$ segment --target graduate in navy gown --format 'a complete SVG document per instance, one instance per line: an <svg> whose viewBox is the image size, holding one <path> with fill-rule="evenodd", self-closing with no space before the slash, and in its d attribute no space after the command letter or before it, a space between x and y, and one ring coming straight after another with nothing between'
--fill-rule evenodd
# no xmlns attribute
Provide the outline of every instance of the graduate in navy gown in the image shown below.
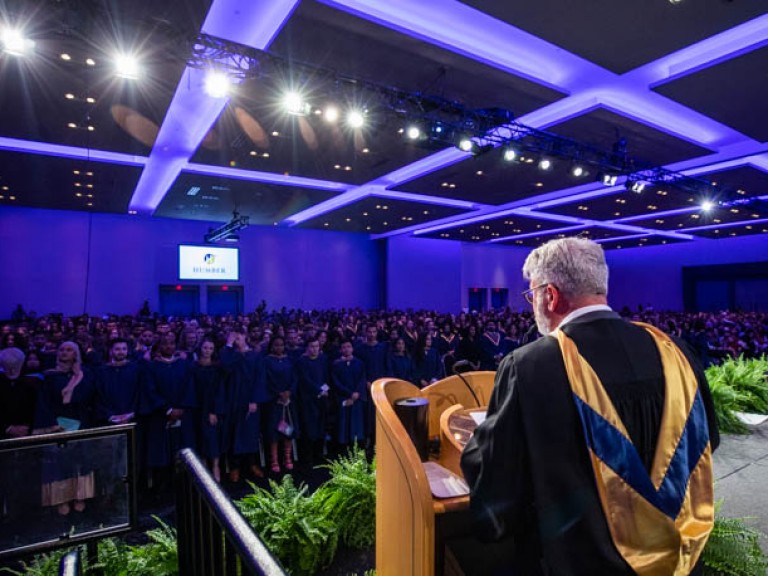
<svg viewBox="0 0 768 576"><path fill-rule="evenodd" d="M373 382L387 375L387 344L377 341L378 335L378 328L374 325L368 325L365 331L365 340L354 348L354 353L355 357L361 360L365 367L368 396ZM373 438L375 431L375 413L372 401L365 404L365 428L366 434L369 438Z"/></svg>
<svg viewBox="0 0 768 576"><path fill-rule="evenodd" d="M92 372L82 367L80 351L76 343L66 340L58 348L55 368L45 372L38 398L34 434L41 434L89 428L93 419L93 408L96 389ZM68 515L71 509L70 502L78 513L86 508L86 500L95 496L95 481L93 468L89 463L88 455L84 453L82 443L73 442L63 447L46 449L42 465L42 506L56 506L60 515Z"/></svg>
<svg viewBox="0 0 768 576"><path fill-rule="evenodd" d="M452 367L456 361L456 352L461 339L455 333L452 323L448 320L442 322L440 334L433 340L433 345L444 366L444 372L447 374L453 373Z"/></svg>
<svg viewBox="0 0 768 576"><path fill-rule="evenodd" d="M423 333L419 338L416 344L414 355L414 383L422 388L443 377L443 366L437 352L432 346L432 336L427 333Z"/></svg>
<svg viewBox="0 0 768 576"><path fill-rule="evenodd" d="M480 338L479 342L481 354L480 363L480 370L496 371L501 360L505 354L505 343L501 333L497 331L496 323L493 320L486 323L485 331Z"/></svg>
<svg viewBox="0 0 768 576"><path fill-rule="evenodd" d="M214 357L215 349L214 342L208 338L203 340L195 355L197 359L193 368L193 375L197 399L199 406L198 412L199 436L198 442L202 456L207 460L216 483L221 481L220 468L220 458L224 441L226 398L225 384L223 368Z"/></svg>
<svg viewBox="0 0 768 576"><path fill-rule="evenodd" d="M407 352L405 342L403 338L399 337L392 342L392 347L387 358L387 375L396 378L414 383L414 371L413 362L410 356Z"/></svg>
<svg viewBox="0 0 768 576"><path fill-rule="evenodd" d="M109 348L109 362L99 367L96 374L97 398L97 407L96 412L97 422L101 425L122 424L134 421L138 410L142 381L142 370L139 364L128 360L129 350L129 342L125 339L117 338L111 341Z"/></svg>
<svg viewBox="0 0 768 576"><path fill-rule="evenodd" d="M140 404L140 412L145 417L147 449L146 448L147 466L151 469L163 469L166 473L170 472L173 456L178 449L186 447L194 447L195 425L193 411L196 407L195 393L191 363L176 352L175 336L171 331L163 335L158 343L157 352L147 365L147 377Z"/></svg>
<svg viewBox="0 0 768 576"><path fill-rule="evenodd" d="M279 448L282 448L284 469L289 471L293 470L292 450L292 439L299 436L299 424L295 398L297 387L297 381L292 359L285 353L285 345L283 337L275 336L270 342L268 355L265 359L265 367L267 388L270 398L267 424L265 428L265 435L270 443L270 465L272 473L280 473ZM282 428L283 432L278 431L278 427Z"/></svg>
<svg viewBox="0 0 768 576"><path fill-rule="evenodd" d="M257 351L250 348L245 333L233 331L228 336L226 345L220 352L221 363L228 370L228 386L226 415L227 435L230 453L230 480L237 483L240 479L240 468L244 467L250 470L253 476L260 478L265 475L256 462L255 454L259 452L261 433L261 421L269 396L266 389L266 385L263 356Z"/></svg>
<svg viewBox="0 0 768 576"><path fill-rule="evenodd" d="M304 448L301 453L307 455L307 461L310 466L321 459L325 432L327 409L330 388L328 384L329 370L327 359L320 351L320 344L317 338L310 338L307 343L306 352L296 361L296 371L298 382L298 410Z"/></svg>
<svg viewBox="0 0 768 576"><path fill-rule="evenodd" d="M332 382L337 402L340 403L337 440L341 448L354 441L364 440L364 420L365 406L368 400L365 373L365 367L362 361L354 357L352 341L344 338L341 345L341 357L332 364Z"/></svg>

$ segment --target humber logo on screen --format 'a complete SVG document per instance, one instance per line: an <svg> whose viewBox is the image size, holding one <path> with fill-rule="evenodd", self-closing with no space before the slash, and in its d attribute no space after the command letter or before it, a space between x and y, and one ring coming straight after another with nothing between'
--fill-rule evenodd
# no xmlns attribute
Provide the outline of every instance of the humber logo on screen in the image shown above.
<svg viewBox="0 0 768 576"><path fill-rule="evenodd" d="M179 280L220 280L235 281L239 280L239 253L237 248L229 248L206 246L179 245Z"/></svg>
<svg viewBox="0 0 768 576"><path fill-rule="evenodd" d="M193 267L193 272L197 273L216 274L227 274L227 268L221 264L217 265L217 259L215 254L207 253L202 256L202 265Z"/></svg>

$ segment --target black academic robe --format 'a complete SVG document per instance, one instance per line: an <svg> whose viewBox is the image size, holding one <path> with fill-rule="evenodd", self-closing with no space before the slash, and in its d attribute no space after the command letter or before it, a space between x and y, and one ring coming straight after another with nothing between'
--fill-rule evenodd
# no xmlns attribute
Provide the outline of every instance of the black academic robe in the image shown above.
<svg viewBox="0 0 768 576"><path fill-rule="evenodd" d="M4 374L0 373L0 440L11 437L5 432L9 427L19 425L28 427L30 434L34 423L37 393L37 389L40 385L40 380L31 376L22 376L12 381Z"/></svg>
<svg viewBox="0 0 768 576"><path fill-rule="evenodd" d="M97 403L96 415L99 425L107 425L111 424L109 419L113 416L138 412L141 389L143 382L143 365L135 362L129 362L121 366L107 364L99 367L96 371Z"/></svg>
<svg viewBox="0 0 768 576"><path fill-rule="evenodd" d="M629 575L634 573L615 548L600 504L580 418L577 412L558 342L555 337L544 337L505 356L498 370L486 421L478 427L463 453L461 464L464 475L471 488L470 505L482 531L492 538L511 537L516 553L514 563L521 574L561 576ZM625 321L612 311L588 313L562 327L598 375L647 468L655 449L664 403L664 380L659 353L650 335L643 329ZM718 447L719 439L711 397L701 368L684 348L694 370L706 409L712 448Z"/></svg>
<svg viewBox="0 0 768 576"><path fill-rule="evenodd" d="M325 420L327 409L328 396L321 396L323 385L329 385L329 368L327 359L324 354L320 354L317 358L313 359L306 355L301 356L295 364L298 383L298 409L303 436L311 440L322 440L325 435Z"/></svg>

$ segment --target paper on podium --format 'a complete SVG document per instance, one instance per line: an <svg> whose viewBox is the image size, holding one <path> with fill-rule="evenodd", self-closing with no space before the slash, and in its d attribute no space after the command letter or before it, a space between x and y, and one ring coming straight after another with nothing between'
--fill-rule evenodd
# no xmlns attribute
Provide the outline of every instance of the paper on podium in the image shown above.
<svg viewBox="0 0 768 576"><path fill-rule="evenodd" d="M486 420L487 414L486 409L481 411L474 411L469 414L475 422L475 424L479 426L481 424Z"/></svg>
<svg viewBox="0 0 768 576"><path fill-rule="evenodd" d="M447 498L459 496L463 496L469 494L469 488L465 480L455 474L442 466L434 462L424 462L423 464L433 496L437 498Z"/></svg>

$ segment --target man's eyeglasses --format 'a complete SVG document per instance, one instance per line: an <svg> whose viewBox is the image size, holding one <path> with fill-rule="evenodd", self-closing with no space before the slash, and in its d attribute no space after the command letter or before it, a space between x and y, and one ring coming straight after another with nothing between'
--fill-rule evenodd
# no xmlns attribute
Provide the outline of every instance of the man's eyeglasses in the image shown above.
<svg viewBox="0 0 768 576"><path fill-rule="evenodd" d="M529 304L533 304L534 296L535 291L541 288L547 287L550 283L542 283L542 284L535 286L521 293L525 299Z"/></svg>

